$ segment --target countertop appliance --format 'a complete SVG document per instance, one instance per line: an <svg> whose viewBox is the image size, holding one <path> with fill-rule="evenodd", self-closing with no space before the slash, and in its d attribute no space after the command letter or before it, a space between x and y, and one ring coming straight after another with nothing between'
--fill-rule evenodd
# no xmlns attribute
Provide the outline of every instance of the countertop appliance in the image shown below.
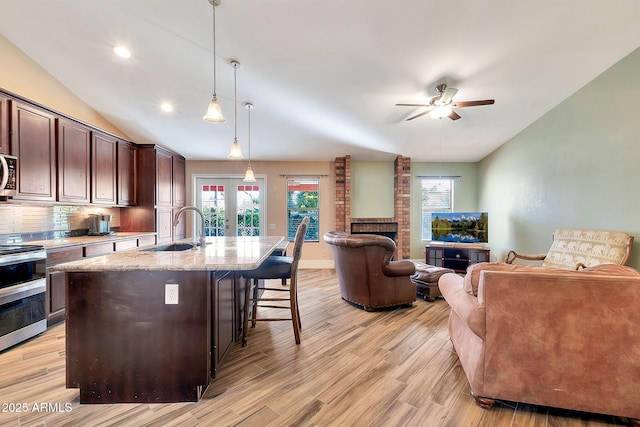
<svg viewBox="0 0 640 427"><path fill-rule="evenodd" d="M12 197L16 195L17 191L17 165L18 161L17 157L1 154L0 155L0 197Z"/></svg>
<svg viewBox="0 0 640 427"><path fill-rule="evenodd" d="M111 235L113 234L110 229L110 222L112 218L112 215L95 214L90 216L89 221L89 228L88 235L93 236L98 236Z"/></svg>
<svg viewBox="0 0 640 427"><path fill-rule="evenodd" d="M47 329L45 297L46 285L46 252L43 246L37 245L0 245L0 351L41 333Z"/></svg>

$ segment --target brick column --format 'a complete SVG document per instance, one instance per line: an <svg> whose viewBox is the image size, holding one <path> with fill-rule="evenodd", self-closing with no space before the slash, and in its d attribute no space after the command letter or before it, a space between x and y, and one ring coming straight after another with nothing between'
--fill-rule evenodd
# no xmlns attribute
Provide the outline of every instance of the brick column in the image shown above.
<svg viewBox="0 0 640 427"><path fill-rule="evenodd" d="M334 163L336 184L335 186L336 190L335 199L336 208L335 213L336 230L347 232L350 232L350 176L350 156L348 156L336 158Z"/></svg>
<svg viewBox="0 0 640 427"><path fill-rule="evenodd" d="M410 218L411 211L410 207L411 199L411 159L407 157L397 156L394 162L394 210L395 220L398 225L397 250L397 259L410 258L410 251L411 231L410 227L411 223Z"/></svg>

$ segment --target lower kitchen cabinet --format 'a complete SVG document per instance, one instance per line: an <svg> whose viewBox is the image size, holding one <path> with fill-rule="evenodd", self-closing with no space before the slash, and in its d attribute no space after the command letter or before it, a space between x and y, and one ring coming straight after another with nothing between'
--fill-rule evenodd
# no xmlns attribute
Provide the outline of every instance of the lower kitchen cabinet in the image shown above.
<svg viewBox="0 0 640 427"><path fill-rule="evenodd" d="M221 367L225 357L235 341L236 335L236 324L237 320L235 315L236 311L235 287L236 285L235 274L231 272L214 272L212 281L213 285L213 317L212 340L214 347L212 354L214 358L213 363L213 371L212 376L215 377L215 372Z"/></svg>

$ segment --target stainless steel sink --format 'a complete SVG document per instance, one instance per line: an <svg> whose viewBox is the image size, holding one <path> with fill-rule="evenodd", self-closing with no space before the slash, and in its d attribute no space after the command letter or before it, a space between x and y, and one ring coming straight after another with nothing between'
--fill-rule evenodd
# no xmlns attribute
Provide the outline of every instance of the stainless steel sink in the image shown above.
<svg viewBox="0 0 640 427"><path fill-rule="evenodd" d="M153 251L157 252L164 251L183 251L195 248L193 244L183 243L174 243L167 245L154 247L154 248L147 249L146 251Z"/></svg>

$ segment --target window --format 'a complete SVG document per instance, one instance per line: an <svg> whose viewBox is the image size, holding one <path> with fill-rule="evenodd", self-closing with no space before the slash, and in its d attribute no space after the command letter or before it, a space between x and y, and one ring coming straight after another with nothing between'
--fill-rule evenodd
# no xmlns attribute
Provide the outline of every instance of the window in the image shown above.
<svg viewBox="0 0 640 427"><path fill-rule="evenodd" d="M421 208L422 240L431 240L432 236L431 231L431 212L453 212L453 198L454 182L453 178L435 178L422 178L421 187Z"/></svg>
<svg viewBox="0 0 640 427"><path fill-rule="evenodd" d="M205 236L225 236L225 189L224 185L201 185L201 208L205 219L204 230Z"/></svg>
<svg viewBox="0 0 640 427"><path fill-rule="evenodd" d="M308 217L309 223L304 241L319 241L319 225L319 178L289 178L287 181L287 237L290 242L294 240L296 231L303 218Z"/></svg>

